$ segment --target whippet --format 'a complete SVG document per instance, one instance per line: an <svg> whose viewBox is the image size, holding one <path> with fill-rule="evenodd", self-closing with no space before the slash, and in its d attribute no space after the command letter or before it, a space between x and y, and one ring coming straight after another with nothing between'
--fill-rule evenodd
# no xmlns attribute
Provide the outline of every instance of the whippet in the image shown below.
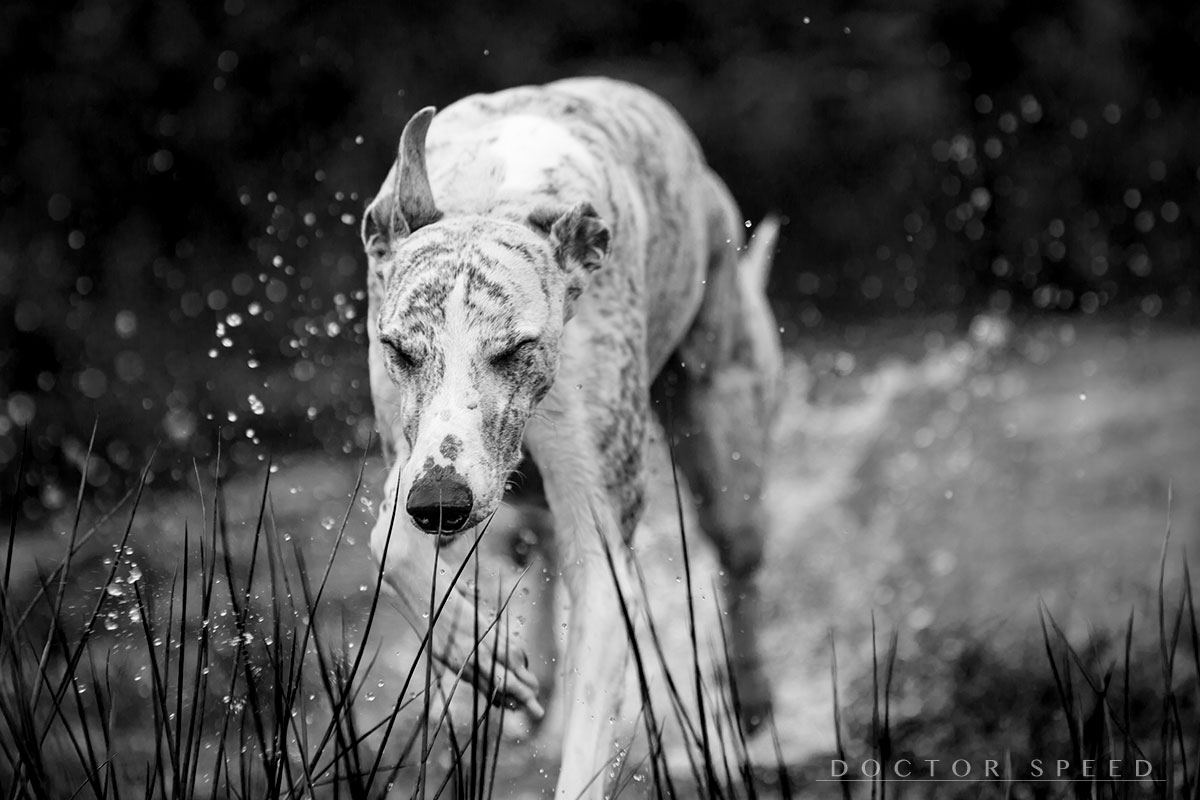
<svg viewBox="0 0 1200 800"><path fill-rule="evenodd" d="M700 506L701 527L720 552L734 664L746 724L757 725L770 710L755 632L759 601L754 576L762 558L765 518L762 500L765 451L780 389L780 340L763 291L779 227L768 220L743 254L746 226L727 188L705 163L698 144L678 114L661 99L631 84L596 78L572 80L464 98L440 112L424 108L404 127L396 163L363 217L362 238L369 260L369 364L373 402L390 469L371 546L412 625L426 628L436 547L484 523L502 502L510 476L526 456L538 466L554 528L554 552L571 601L564 671L566 692L559 797L601 796L623 694L629 649L605 546L611 549L625 597L635 599L627 548L643 509L648 416L657 411L673 441L679 467ZM539 684L518 642L478 643L461 632L486 629L490 616L463 593L451 592L432 636L433 655L496 697L489 675L507 700L540 715Z"/></svg>

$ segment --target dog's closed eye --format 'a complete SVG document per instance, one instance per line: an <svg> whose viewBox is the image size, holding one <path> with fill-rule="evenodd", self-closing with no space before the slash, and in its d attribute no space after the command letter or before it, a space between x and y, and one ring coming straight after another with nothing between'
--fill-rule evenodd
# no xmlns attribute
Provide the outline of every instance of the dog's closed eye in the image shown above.
<svg viewBox="0 0 1200 800"><path fill-rule="evenodd" d="M380 341L383 346L389 360L393 366L405 371L411 371L417 369L420 365L420 358L411 351L406 349L403 344L393 337L381 336Z"/></svg>
<svg viewBox="0 0 1200 800"><path fill-rule="evenodd" d="M536 345L538 341L534 338L530 337L518 341L508 346L491 356L491 363L496 369L501 369L519 364L523 356L530 352Z"/></svg>

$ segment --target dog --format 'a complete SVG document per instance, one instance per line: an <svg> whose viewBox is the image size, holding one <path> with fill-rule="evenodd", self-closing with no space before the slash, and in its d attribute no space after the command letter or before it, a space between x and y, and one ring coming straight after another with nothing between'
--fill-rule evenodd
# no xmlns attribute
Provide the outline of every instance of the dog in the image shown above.
<svg viewBox="0 0 1200 800"><path fill-rule="evenodd" d="M762 497L766 459L780 392L781 354L778 332L764 291L780 226L769 217L744 248L746 226L728 189L707 165L693 135L675 109L644 88L604 78L582 78L467 97L440 111L423 108L403 128L397 160L363 216L361 236L368 259L369 384L389 470L370 547L403 614L420 632L430 625L430 600L451 543L477 533L502 502L514 471L536 465L553 528L553 551L571 603L565 657L565 714L557 798L602 797L614 756L615 719L620 714L629 650L617 588L629 602L637 601L628 548L644 504L648 425L656 412L671 438L677 464L700 507L701 527L720 553L735 678L747 726L761 725L771 706L755 631L760 599L754 576L762 560L767 519ZM540 716L545 695L516 636L472 636L487 629L492 617L464 594L441 586L444 604L431 633L432 654L444 667L461 672L490 697Z"/></svg>

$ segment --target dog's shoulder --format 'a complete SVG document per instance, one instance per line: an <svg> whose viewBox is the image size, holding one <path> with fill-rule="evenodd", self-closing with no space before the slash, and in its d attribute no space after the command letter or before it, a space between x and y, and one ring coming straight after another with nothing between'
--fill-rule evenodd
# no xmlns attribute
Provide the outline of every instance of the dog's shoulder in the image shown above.
<svg viewBox="0 0 1200 800"><path fill-rule="evenodd" d="M601 206L611 193L615 174L688 175L701 160L697 144L676 111L668 103L646 89L627 82L598 77L568 79L541 86L527 86L465 97L441 111L433 121L428 140L431 179L440 202L459 210L490 214L508 203L529 203L534 198L563 205L587 199ZM605 208L605 213L621 215L622 208Z"/></svg>
<svg viewBox="0 0 1200 800"><path fill-rule="evenodd" d="M621 129L639 122L663 129L687 128L672 106L650 90L630 82L604 77L578 77L564 79L543 85L520 86L492 93L478 93L462 98L443 110L439 116L441 123L475 129L509 117L536 117L581 132L588 129L601 130L617 135Z"/></svg>

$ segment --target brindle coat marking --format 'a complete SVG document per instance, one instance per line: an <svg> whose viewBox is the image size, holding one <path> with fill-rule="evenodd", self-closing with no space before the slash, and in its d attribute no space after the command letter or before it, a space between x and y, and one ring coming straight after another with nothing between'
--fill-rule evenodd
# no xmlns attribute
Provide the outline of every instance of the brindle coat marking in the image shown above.
<svg viewBox="0 0 1200 800"><path fill-rule="evenodd" d="M470 500L467 528L485 520L501 502L507 480L526 449L540 471L554 526L552 546L572 601L565 669L568 696L558 797L601 796L615 732L607 720L619 714L627 656L621 617L602 542L623 553L643 508L647 422L651 408L669 417L681 469L702 506L703 527L722 554L738 681L749 725L759 724L770 707L753 625L758 603L753 575L762 558L764 518L761 500L764 462L779 390L780 347L763 289L778 228L768 221L742 258L742 218L723 183L709 170L692 135L672 108L641 88L603 79L580 79L468 97L435 116L426 108L405 127L396 164L364 217L363 240L369 256L371 389L385 449L394 462L371 545L411 622L423 629L438 537L422 532L397 504L443 484ZM538 684L515 639L493 651L489 638L472 654L475 607L453 592L435 629L435 655L482 686L493 667L506 699L539 714ZM630 597L628 562L618 557L618 573Z"/></svg>

